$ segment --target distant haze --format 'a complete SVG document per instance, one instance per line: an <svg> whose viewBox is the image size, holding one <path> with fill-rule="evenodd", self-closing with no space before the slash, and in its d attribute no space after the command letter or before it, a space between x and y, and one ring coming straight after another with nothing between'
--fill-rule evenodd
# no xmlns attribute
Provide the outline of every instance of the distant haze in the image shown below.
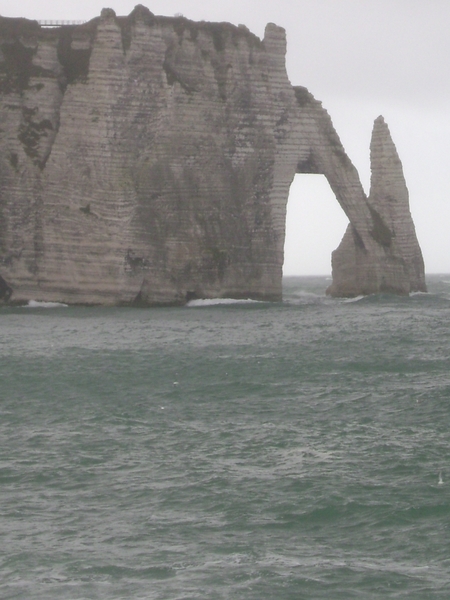
<svg viewBox="0 0 450 600"><path fill-rule="evenodd" d="M262 38L266 22L274 22L286 29L288 42L287 69L292 84L305 86L320 100L328 111L347 152L358 170L367 193L370 185L369 146L373 121L380 113L385 117L402 161L410 195L411 210L424 256L427 272L450 272L450 81L448 65L450 53L450 2L446 0L302 0L213 0L156 0L141 2L156 14L172 15L179 13L194 20L225 21L244 24ZM330 255L344 233L347 221L323 176L296 176L289 196L285 268L285 274L325 274L331 272ZM128 0L39 0L0 0L0 12L2 16L38 19L59 19L88 20L99 15L102 8L109 5L119 15L128 15L137 2Z"/></svg>

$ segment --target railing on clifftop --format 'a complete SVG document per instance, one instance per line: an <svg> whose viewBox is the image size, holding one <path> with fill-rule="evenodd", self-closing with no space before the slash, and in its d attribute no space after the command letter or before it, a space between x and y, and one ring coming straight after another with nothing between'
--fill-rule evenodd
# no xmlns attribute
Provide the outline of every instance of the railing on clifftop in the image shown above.
<svg viewBox="0 0 450 600"><path fill-rule="evenodd" d="M86 21L76 20L38 20L39 25L43 27L57 27L71 25L80 25L86 23Z"/></svg>

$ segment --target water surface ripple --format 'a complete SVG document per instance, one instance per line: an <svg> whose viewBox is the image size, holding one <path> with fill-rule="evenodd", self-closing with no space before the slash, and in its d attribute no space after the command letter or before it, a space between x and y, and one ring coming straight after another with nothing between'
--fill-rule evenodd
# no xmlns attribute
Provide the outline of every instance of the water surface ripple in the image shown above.
<svg viewBox="0 0 450 600"><path fill-rule="evenodd" d="M186 308L130 309L32 306L0 309L0 597L31 600L134 599L156 600L233 599L446 599L450 598L450 276L429 279L431 293L402 298L380 295L347 302L324 297L325 278L287 278L284 303L196 303Z"/></svg>

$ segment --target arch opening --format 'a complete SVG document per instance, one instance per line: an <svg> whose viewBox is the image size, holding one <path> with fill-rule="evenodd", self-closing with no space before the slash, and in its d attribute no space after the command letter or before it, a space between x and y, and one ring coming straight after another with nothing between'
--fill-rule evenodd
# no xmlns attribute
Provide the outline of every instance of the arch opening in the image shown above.
<svg viewBox="0 0 450 600"><path fill-rule="evenodd" d="M331 275L331 254L338 246L345 232L349 221L338 202L325 176L314 174L296 174L290 188L287 206L285 243L284 248L283 276L322 275Z"/></svg>

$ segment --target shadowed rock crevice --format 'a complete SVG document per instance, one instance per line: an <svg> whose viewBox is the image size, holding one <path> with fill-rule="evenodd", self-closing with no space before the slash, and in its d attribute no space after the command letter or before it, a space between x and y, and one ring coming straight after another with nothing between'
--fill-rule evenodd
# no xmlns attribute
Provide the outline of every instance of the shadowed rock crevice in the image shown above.
<svg viewBox="0 0 450 600"><path fill-rule="evenodd" d="M392 240L393 234L392 232L386 224L379 213L376 209L369 205L370 214L371 214L373 222L373 229L371 230L371 234L375 241L382 246L386 248L390 248Z"/></svg>
<svg viewBox="0 0 450 600"><path fill-rule="evenodd" d="M96 28L94 24L89 27L83 25L84 29L82 30L78 27L65 27L61 28L61 33L58 40L57 55L59 61L63 69L64 76L61 80L62 91L65 91L67 85L78 83L86 83L89 72L89 65L93 42L95 38Z"/></svg>
<svg viewBox="0 0 450 600"><path fill-rule="evenodd" d="M84 25L46 29L29 20L0 18L0 117L5 129L0 141L0 265L2 301L43 300L90 304L177 305L193 298L226 297L280 300L287 197L295 173L324 173L350 223L339 247L333 254L333 282L328 292L339 297L386 291L401 293L425 289L423 263L409 208L409 200L400 162L385 122L377 118L371 147L372 189L367 199L357 172L342 145L328 113L306 88L291 86L285 67L286 31L269 23L262 41L245 27L222 23L196 23L182 17L158 17L140 5L128 16L118 16L110 8Z"/></svg>
<svg viewBox="0 0 450 600"><path fill-rule="evenodd" d="M12 288L8 285L4 279L0 276L0 302L8 302L13 292Z"/></svg>

